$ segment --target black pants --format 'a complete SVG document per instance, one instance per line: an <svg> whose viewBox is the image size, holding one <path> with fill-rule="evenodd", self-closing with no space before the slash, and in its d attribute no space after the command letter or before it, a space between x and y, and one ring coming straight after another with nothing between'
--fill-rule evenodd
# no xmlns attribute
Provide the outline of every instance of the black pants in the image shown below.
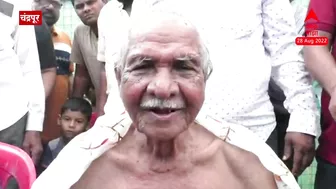
<svg viewBox="0 0 336 189"><path fill-rule="evenodd" d="M315 189L335 189L336 187L336 165L334 165L332 164L320 157L316 157L317 163L317 168L315 178ZM324 124L323 119L323 112L321 112L320 124L322 125Z"/></svg>
<svg viewBox="0 0 336 189"><path fill-rule="evenodd" d="M277 124L276 127L266 142L274 151L278 156L281 160L284 154L284 141L286 133L288 126L290 115L288 114L276 114L276 120ZM289 169L291 170L292 169L293 161L291 157L290 159L284 162Z"/></svg>
<svg viewBox="0 0 336 189"><path fill-rule="evenodd" d="M317 157L317 170L315 180L315 189L335 189L336 187L336 165L331 164L328 162L322 159Z"/></svg>
<svg viewBox="0 0 336 189"><path fill-rule="evenodd" d="M26 115L22 117L22 118L12 125L6 129L1 131L0 132L0 141L8 144L16 146L20 148L22 148L24 138L25 134L26 127L27 121L27 113ZM16 179L10 179L8 183L7 189L17 189L19 188L15 180Z"/></svg>

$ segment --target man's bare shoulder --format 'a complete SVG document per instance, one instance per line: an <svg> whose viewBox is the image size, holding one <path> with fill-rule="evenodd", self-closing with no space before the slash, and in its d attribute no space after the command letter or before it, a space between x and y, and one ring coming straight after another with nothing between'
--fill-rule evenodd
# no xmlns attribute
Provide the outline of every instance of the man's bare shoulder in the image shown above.
<svg viewBox="0 0 336 189"><path fill-rule="evenodd" d="M274 175L264 167L258 157L254 154L229 143L223 142L222 146L221 151L227 163L231 168L232 172L239 178L247 184L252 188L257 188L261 186L261 184L269 187L264 187L270 189L277 189L274 179Z"/></svg>
<svg viewBox="0 0 336 189"><path fill-rule="evenodd" d="M98 158L91 163L91 164L81 177L70 189L92 189L102 185L103 183L107 185L113 185L114 183L113 179L110 178L115 178L119 174L121 169L116 167L121 164L117 162L125 159L124 156L113 150L108 150Z"/></svg>

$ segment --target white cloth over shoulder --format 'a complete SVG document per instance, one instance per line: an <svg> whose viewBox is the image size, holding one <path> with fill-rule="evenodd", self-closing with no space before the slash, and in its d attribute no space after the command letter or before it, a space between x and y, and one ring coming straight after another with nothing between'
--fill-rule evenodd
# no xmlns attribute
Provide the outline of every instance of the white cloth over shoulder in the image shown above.
<svg viewBox="0 0 336 189"><path fill-rule="evenodd" d="M102 119L110 118L110 120L105 120L100 123L111 122L110 126L96 124L92 129L78 136L74 139L65 147L51 164L33 184L32 189L68 189L79 180L79 179L87 169L91 163L109 149L114 147L122 138L126 134L130 127L132 122L125 110L120 113L113 116L103 116ZM231 144L251 152L258 156L264 167L273 173L279 189L301 189L292 174L280 159L276 155L270 147L245 127L233 124L220 122L216 120L209 115L199 115L196 122L203 126L220 138Z"/></svg>

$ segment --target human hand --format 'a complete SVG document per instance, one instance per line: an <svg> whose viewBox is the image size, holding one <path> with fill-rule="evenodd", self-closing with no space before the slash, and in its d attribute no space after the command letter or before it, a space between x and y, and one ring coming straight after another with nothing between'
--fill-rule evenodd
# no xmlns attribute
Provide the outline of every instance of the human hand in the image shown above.
<svg viewBox="0 0 336 189"><path fill-rule="evenodd" d="M315 155L315 137L307 134L296 132L287 132L287 133L285 137L284 154L283 159L285 161L289 159L289 158L293 156L293 165L292 170L291 170L294 175L294 176L298 176L302 174L302 173L312 162Z"/></svg>
<svg viewBox="0 0 336 189"><path fill-rule="evenodd" d="M36 131L26 131L24 140L23 145L23 149L32 159L35 165L39 164L39 160L43 151L43 147L42 146L40 132Z"/></svg>

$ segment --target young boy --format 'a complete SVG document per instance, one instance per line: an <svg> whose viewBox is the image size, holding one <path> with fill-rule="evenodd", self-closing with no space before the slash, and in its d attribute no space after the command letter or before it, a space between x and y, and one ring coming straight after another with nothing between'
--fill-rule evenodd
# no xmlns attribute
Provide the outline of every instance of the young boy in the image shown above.
<svg viewBox="0 0 336 189"><path fill-rule="evenodd" d="M42 156L41 167L41 172L48 167L51 162L55 159L58 154L69 141L79 134L85 131L90 124L90 120L92 112L92 107L90 103L86 100L82 98L69 98L62 107L58 120L58 125L61 126L61 137L50 141L46 147Z"/></svg>

